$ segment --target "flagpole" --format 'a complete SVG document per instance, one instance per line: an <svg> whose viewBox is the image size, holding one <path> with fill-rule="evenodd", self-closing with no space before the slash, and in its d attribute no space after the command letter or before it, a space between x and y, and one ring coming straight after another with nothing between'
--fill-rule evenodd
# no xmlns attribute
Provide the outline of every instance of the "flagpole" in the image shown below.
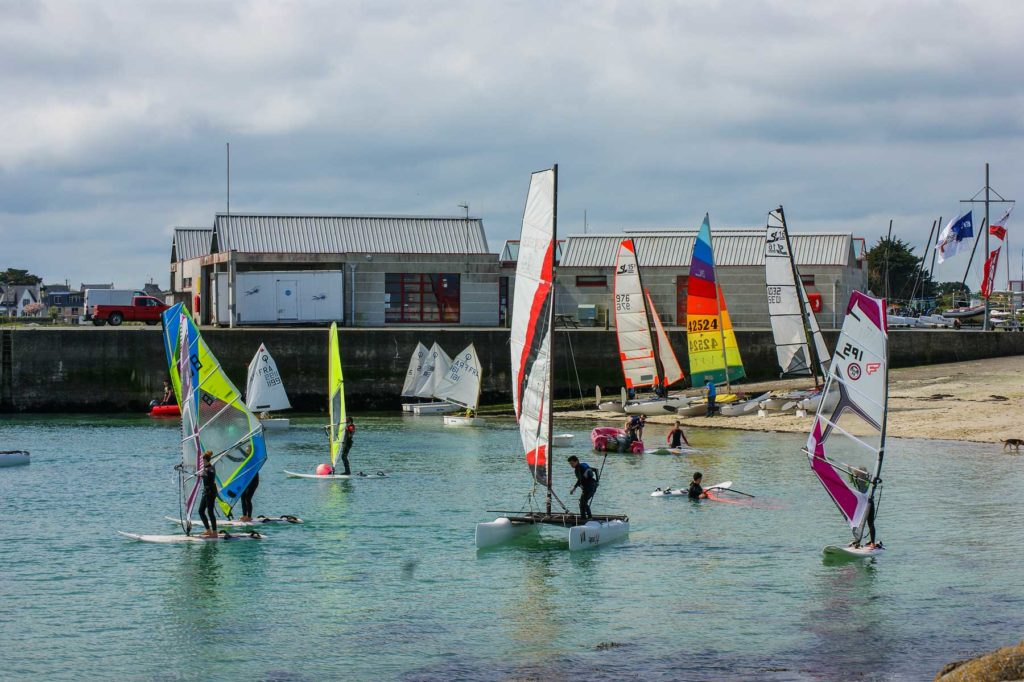
<svg viewBox="0 0 1024 682"><path fill-rule="evenodd" d="M985 162L985 217L984 221L986 225L990 224L989 218L990 204L989 162ZM990 295L984 298L984 307L985 305L983 331L988 331L991 329L990 322ZM989 229L986 228L984 234L986 259L990 258ZM983 280L985 275L983 271Z"/></svg>

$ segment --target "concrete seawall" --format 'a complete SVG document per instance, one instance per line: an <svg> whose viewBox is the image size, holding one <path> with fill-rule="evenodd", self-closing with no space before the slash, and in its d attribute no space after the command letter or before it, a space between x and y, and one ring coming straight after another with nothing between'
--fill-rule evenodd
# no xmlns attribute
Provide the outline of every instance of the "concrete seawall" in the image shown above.
<svg viewBox="0 0 1024 682"><path fill-rule="evenodd" d="M0 412L142 412L159 393L167 374L160 331L156 328L126 327L118 328L0 329ZM508 331L499 329L342 329L340 338L348 404L352 411L396 408L409 358L417 342L438 342L452 355L471 342L475 344L484 369L483 403L511 403ZM326 401L326 329L207 329L202 334L236 385L243 388L247 366L259 343L264 342L274 355L294 407L302 411L320 411ZM890 351L894 367L921 365L1024 354L1024 333L931 330L925 331L900 331L890 333ZM591 393L595 384L616 391L622 382L614 330L557 330L556 335L556 395L577 394L576 371L585 394ZM771 333L767 329L736 332L749 377L768 380L778 375ZM686 370L685 332L677 330L668 333ZM839 333L825 332L826 340L832 348Z"/></svg>

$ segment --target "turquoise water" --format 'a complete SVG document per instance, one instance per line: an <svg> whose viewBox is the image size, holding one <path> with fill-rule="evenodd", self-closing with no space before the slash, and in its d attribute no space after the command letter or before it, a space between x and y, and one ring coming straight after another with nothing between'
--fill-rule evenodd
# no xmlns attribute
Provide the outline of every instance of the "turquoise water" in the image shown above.
<svg viewBox="0 0 1024 682"><path fill-rule="evenodd" d="M145 419L6 417L0 423L0 449L27 448L34 454L31 466L0 470L3 533L0 549L0 666L5 678L350 680L745 679L928 679L949 660L1019 640L1024 624L1023 510L1024 461L991 446L932 441L892 440L877 525L889 551L872 563L826 564L820 548L849 539L842 520L805 464L800 435L706 430L688 434L706 452L685 458L609 456L594 511L630 513L633 533L627 543L570 555L563 530L551 529L519 546L478 552L473 545L474 523L495 518L486 509L519 509L530 486L513 423L493 420L486 430L447 430L432 418L362 417L352 458L354 469L389 471L390 479L332 482L286 479L280 469L312 470L326 450L317 418L268 439L271 454L256 499L257 513L302 515L306 525L268 529L265 543L153 545L127 541L114 532L172 533L178 529L161 517L176 514L177 423ZM684 483L695 469L758 495L756 507L650 497L655 486ZM580 446L556 452L586 454L588 425L560 424L555 431L574 431ZM559 462L555 490L569 502L570 471ZM664 432L648 426L648 443L663 439Z"/></svg>

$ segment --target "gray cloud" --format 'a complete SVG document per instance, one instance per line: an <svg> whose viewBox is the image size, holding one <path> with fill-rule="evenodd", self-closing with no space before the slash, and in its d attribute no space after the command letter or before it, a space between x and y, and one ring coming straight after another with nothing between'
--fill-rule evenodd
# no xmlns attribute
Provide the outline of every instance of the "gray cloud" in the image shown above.
<svg viewBox="0 0 1024 682"><path fill-rule="evenodd" d="M224 204L223 141L233 142L232 207L256 211L399 213L456 213L464 200L485 220L494 250L518 231L528 172L559 161L561 231L580 232L585 208L591 229L695 226L707 210L716 226L760 226L768 209L784 202L796 229L845 229L874 240L894 217L897 235L920 244L937 214L950 214L983 184L983 162L992 161L996 189L1013 196L1024 180L1018 153L1024 125L1024 90L1017 52L1024 25L1024 5L1008 0L986 3L881 2L693 2L476 2L16 3L0 6L0 87L4 125L0 156L0 266L28 267L53 279L110 279L128 287L152 275L165 284L172 224L206 225Z"/></svg>

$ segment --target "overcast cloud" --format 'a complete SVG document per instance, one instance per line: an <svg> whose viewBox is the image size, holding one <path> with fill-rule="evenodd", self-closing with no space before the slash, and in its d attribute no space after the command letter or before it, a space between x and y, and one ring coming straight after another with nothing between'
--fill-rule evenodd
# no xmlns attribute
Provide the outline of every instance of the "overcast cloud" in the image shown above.
<svg viewBox="0 0 1024 682"><path fill-rule="evenodd" d="M794 1L548 2L13 2L0 4L0 178L0 267L25 267L52 281L113 281L120 286L137 286L150 277L167 287L171 227L210 224L225 202L224 142L232 142L232 210L346 214L458 214L464 200L485 223L492 251L516 236L530 171L560 163L560 233L582 232L584 208L593 232L636 227L696 227L707 210L714 226L763 226L765 213L782 202L794 230L845 230L873 241L895 220L895 235L922 246L934 218L951 215L983 185L983 163L992 163L992 185L1009 198L1022 195L1021 141L1024 130L1024 3L1009 0L981 2L798 2ZM1019 272L1023 231L1010 224L1014 269ZM958 279L965 262L957 257L938 272L940 279Z"/></svg>

